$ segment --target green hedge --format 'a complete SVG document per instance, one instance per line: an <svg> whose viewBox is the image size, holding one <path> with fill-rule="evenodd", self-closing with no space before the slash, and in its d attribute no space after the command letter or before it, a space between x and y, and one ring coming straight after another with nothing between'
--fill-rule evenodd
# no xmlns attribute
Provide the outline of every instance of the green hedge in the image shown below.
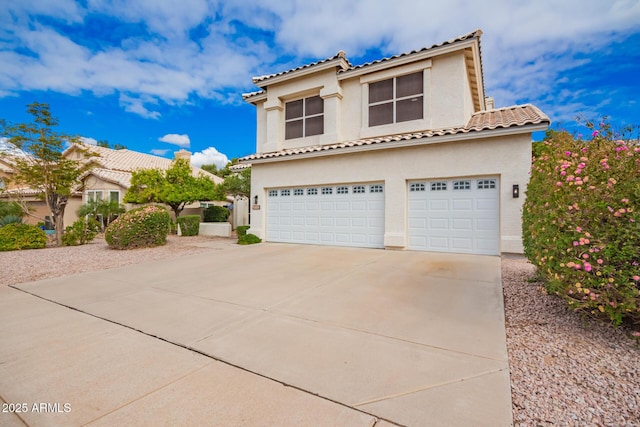
<svg viewBox="0 0 640 427"><path fill-rule="evenodd" d="M74 246L83 245L92 241L99 232L101 227L99 222L93 218L81 218L76 221L70 226L67 227L62 237L62 243L66 246Z"/></svg>
<svg viewBox="0 0 640 427"><path fill-rule="evenodd" d="M154 205L150 205L129 211L121 215L109 225L105 231L105 239L110 247L114 249L129 249L164 245L170 228L171 218L169 213L165 208Z"/></svg>
<svg viewBox="0 0 640 427"><path fill-rule="evenodd" d="M211 206L203 210L203 222L226 222L230 214L230 210L224 207L218 206Z"/></svg>
<svg viewBox="0 0 640 427"><path fill-rule="evenodd" d="M199 226L201 219L200 215L185 215L177 218L177 222L180 227L181 232L182 236L193 236L198 235L199 231Z"/></svg>
<svg viewBox="0 0 640 427"><path fill-rule="evenodd" d="M0 228L0 251L7 251L27 249L40 249L45 247L47 239L45 232L38 227L30 225L18 223L11 223Z"/></svg>
<svg viewBox="0 0 640 427"><path fill-rule="evenodd" d="M236 229L237 236L240 237L244 236L247 234L247 230L251 227L247 225L243 225L245 226L238 226Z"/></svg>
<svg viewBox="0 0 640 427"><path fill-rule="evenodd" d="M616 326L627 320L640 329L640 146L637 142L614 138L605 123L593 130L592 138L588 141L576 140L567 132L552 132L551 138L540 147L539 154L534 160L523 213L523 241L526 255L543 277L548 291L565 299L570 307L609 320Z"/></svg>
<svg viewBox="0 0 640 427"><path fill-rule="evenodd" d="M238 237L238 241L237 243L241 245L246 245L260 243L261 239L257 236L253 234L246 234Z"/></svg>

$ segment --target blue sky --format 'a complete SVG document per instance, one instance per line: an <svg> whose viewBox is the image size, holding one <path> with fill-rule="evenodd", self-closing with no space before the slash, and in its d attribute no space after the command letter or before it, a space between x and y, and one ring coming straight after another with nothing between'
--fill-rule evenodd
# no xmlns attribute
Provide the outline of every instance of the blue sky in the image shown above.
<svg viewBox="0 0 640 427"><path fill-rule="evenodd" d="M615 126L640 123L640 0L538 0L530 3L507 0L454 0L445 2L404 0L325 0L319 3L300 0L257 1L173 0L0 0L0 117L13 122L29 121L25 105L34 101L49 103L62 131L91 139L126 145L129 149L172 157L172 153L183 147L195 153L194 162L224 164L225 160L255 152L255 108L243 102L240 94L255 90L250 77L280 71L332 56L343 49L353 65L438 43L481 28L486 95L494 96L496 107L533 102L551 117L554 126L576 129L574 118L579 114L595 119L607 114Z"/></svg>

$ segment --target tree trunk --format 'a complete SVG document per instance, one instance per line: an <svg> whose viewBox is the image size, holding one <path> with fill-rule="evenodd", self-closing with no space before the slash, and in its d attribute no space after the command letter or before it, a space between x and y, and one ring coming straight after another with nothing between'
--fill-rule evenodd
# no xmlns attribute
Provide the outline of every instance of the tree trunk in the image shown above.
<svg viewBox="0 0 640 427"><path fill-rule="evenodd" d="M47 203L51 211L53 221L56 234L56 243L58 246L62 246L62 237L64 230L64 213L66 206L68 198L60 196L56 194L52 194L47 196Z"/></svg>

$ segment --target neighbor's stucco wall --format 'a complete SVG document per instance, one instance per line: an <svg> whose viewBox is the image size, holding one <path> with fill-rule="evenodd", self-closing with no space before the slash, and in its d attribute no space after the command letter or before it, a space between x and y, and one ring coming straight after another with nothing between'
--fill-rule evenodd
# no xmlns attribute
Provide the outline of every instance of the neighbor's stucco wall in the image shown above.
<svg viewBox="0 0 640 427"><path fill-rule="evenodd" d="M433 144L404 148L378 150L349 154L267 163L254 163L252 170L252 199L257 194L261 210L251 210L251 232L261 237L265 237L267 190L271 188L329 184L384 181L385 185L385 246L405 248L407 240L407 180L448 177L487 176L500 176L500 213L501 252L522 253L521 224L521 211L529 172L531 153L531 134L518 135ZM512 187L515 183L520 186L521 196L517 199L512 198Z"/></svg>
<svg viewBox="0 0 640 427"><path fill-rule="evenodd" d="M347 74L336 74L335 70L325 70L281 83L268 86L266 101L261 101L256 104L257 130L257 141L256 152L261 153L299 147L328 144L386 135L462 126L466 124L474 111L471 90L469 85L463 51L459 51L437 57L386 69L377 69L367 74L351 77ZM424 83L423 102L423 119L372 127L368 127L368 85L374 82L422 71ZM288 140L284 137L285 121L284 110L285 102L319 94L324 100L324 134Z"/></svg>

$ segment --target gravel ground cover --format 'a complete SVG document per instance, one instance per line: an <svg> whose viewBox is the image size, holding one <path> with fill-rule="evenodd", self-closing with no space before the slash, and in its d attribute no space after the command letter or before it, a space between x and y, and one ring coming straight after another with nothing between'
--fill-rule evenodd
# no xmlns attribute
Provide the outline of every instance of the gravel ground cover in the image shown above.
<svg viewBox="0 0 640 427"><path fill-rule="evenodd" d="M505 303L506 333L510 367L514 423L519 426L640 426L640 349L637 342L628 338L628 332L622 329L614 329L567 310L563 302L543 292L540 283L533 282L534 268L522 257L502 257L502 272ZM200 253L211 249L194 245L217 238L201 236L187 237L169 236L167 244L161 247L119 251L109 249L103 239L99 238L87 245L0 253L0 284L7 285L54 277Z"/></svg>

